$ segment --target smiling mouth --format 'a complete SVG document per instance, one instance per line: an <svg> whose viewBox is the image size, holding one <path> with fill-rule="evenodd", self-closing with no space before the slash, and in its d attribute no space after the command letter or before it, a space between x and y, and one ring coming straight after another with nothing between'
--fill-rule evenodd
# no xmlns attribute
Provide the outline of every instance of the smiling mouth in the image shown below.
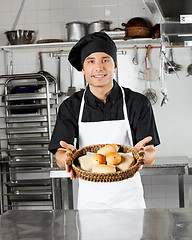
<svg viewBox="0 0 192 240"><path fill-rule="evenodd" d="M100 79L98 78L103 78L108 74L99 74L95 75L92 75L92 77L96 78Z"/></svg>

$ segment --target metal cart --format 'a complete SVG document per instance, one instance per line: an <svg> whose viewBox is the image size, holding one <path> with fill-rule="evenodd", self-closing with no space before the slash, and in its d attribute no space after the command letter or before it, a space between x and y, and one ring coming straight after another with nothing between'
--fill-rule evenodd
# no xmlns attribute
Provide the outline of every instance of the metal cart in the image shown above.
<svg viewBox="0 0 192 240"><path fill-rule="evenodd" d="M0 128L1 134L1 147L0 151L1 155L0 166L1 174L0 183L1 205L1 212L14 209L44 209L55 208L55 198L53 195L55 184L49 177L49 172L42 171L42 168L54 168L54 162L53 155L48 152L48 145L56 117L58 105L58 96L56 79L52 76L48 74L34 73L29 74L0 75L0 80L4 81L4 92L2 96L1 110L5 114L1 118L2 123ZM32 87L33 91L29 91Z"/></svg>

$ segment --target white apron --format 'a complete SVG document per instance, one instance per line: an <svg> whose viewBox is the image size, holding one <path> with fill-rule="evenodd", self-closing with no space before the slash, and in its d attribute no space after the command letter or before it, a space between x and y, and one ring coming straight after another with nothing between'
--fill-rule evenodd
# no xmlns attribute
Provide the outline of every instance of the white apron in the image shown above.
<svg viewBox="0 0 192 240"><path fill-rule="evenodd" d="M77 209L106 209L119 208L124 209L145 208L145 203L143 195L143 187L141 181L140 173L138 171L134 177L121 181L117 182L103 183L91 182L79 179L78 202ZM80 108L79 119L79 148L86 146L96 144L119 144L133 147L133 144L130 126L127 114L124 92L122 88L121 88L123 96L123 104L124 120L115 120L95 122L82 122L82 118L84 106L84 99L85 91L82 99Z"/></svg>

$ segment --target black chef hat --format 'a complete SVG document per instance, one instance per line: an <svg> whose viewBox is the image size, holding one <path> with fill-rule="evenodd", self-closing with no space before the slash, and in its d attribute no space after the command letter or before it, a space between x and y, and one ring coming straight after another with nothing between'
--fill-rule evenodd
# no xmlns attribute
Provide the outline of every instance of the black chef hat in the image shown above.
<svg viewBox="0 0 192 240"><path fill-rule="evenodd" d="M72 66L76 68L79 71L81 71L83 67L83 63L86 57L95 52L104 52L112 57L116 66L117 66L117 50L116 46L114 42L106 33L102 32L97 32L90 34L87 36L85 36L78 41L73 47L70 52L69 55L68 59Z"/></svg>

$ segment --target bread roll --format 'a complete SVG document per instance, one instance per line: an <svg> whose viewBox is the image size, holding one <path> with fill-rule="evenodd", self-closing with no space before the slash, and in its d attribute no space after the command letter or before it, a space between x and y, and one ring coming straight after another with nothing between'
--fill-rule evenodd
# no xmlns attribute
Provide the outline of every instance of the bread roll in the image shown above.
<svg viewBox="0 0 192 240"><path fill-rule="evenodd" d="M119 153L121 156L121 163L117 165L117 171L123 171L129 169L130 165L134 162L135 159L131 156L127 154L123 153Z"/></svg>
<svg viewBox="0 0 192 240"><path fill-rule="evenodd" d="M119 153L115 152L111 152L107 154L106 159L108 165L116 165L120 163L121 161L121 155Z"/></svg>
<svg viewBox="0 0 192 240"><path fill-rule="evenodd" d="M106 164L106 157L104 155L100 154L94 154L92 160L94 165Z"/></svg>
<svg viewBox="0 0 192 240"><path fill-rule="evenodd" d="M93 154L86 154L88 155L84 155L78 158L80 165L81 169L84 170L88 171L92 170L93 161L92 163Z"/></svg>
<svg viewBox="0 0 192 240"><path fill-rule="evenodd" d="M119 146L116 144L111 144L115 149L117 153L119 149Z"/></svg>
<svg viewBox="0 0 192 240"><path fill-rule="evenodd" d="M102 148L97 151L97 153L101 154L106 156L108 153L113 152L118 152L119 147L118 146L117 144L108 144L106 145Z"/></svg>
<svg viewBox="0 0 192 240"><path fill-rule="evenodd" d="M100 165L93 165L92 172L95 173L112 173L116 172L116 168L113 166L102 164Z"/></svg>

